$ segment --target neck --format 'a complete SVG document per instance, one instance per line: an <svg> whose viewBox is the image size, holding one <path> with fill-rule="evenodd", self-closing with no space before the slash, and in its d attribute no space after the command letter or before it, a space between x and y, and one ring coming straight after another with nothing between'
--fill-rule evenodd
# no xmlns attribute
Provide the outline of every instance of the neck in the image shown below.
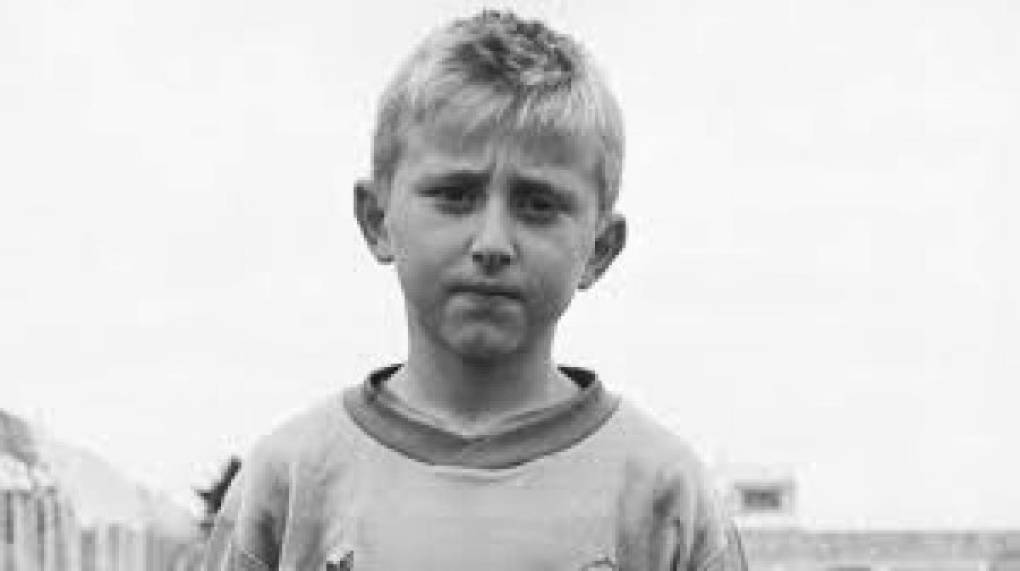
<svg viewBox="0 0 1020 571"><path fill-rule="evenodd" d="M408 405L461 433L483 432L506 418L526 411L544 407L565 399L577 391L576 384L556 369L551 357L551 334L547 342L536 344L535 350L523 350L514 354L486 360L468 360L435 340L412 333L407 363L386 385Z"/></svg>

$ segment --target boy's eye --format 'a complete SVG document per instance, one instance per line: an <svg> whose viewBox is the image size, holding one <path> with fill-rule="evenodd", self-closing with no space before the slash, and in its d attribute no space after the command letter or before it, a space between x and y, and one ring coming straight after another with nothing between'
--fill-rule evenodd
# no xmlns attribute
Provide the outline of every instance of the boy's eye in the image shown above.
<svg viewBox="0 0 1020 571"><path fill-rule="evenodd" d="M468 187L455 185L448 185L446 186L439 186L428 189L426 194L436 200L440 208L447 210L460 211L469 209L474 203L477 193Z"/></svg>
<svg viewBox="0 0 1020 571"><path fill-rule="evenodd" d="M561 208L561 203L557 198L547 193L537 192L527 192L519 195L515 201L515 207L525 218L537 221L547 221L551 220L558 215Z"/></svg>

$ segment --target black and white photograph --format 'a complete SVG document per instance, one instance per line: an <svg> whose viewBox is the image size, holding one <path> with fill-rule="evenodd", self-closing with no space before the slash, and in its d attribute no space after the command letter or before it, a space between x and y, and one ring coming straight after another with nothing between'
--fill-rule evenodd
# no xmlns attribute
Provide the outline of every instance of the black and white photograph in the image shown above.
<svg viewBox="0 0 1020 571"><path fill-rule="evenodd" d="M0 0L0 571L1020 571L1020 230L1020 75L1020 3L1009 0L505 0L374 0Z"/></svg>

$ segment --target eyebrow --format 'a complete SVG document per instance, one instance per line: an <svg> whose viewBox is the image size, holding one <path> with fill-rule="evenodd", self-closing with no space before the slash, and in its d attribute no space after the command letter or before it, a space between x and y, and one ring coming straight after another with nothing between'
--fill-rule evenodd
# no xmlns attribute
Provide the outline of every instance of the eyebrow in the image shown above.
<svg viewBox="0 0 1020 571"><path fill-rule="evenodd" d="M524 176L512 176L509 181L512 189L528 192L534 192L553 195L558 200L565 204L573 205L576 200L575 194L571 189L547 180Z"/></svg>
<svg viewBox="0 0 1020 571"><path fill-rule="evenodd" d="M487 183L490 177L490 173L483 171L461 170L456 170L430 175L426 175L420 182L419 187L425 188L439 184L443 184L473 186Z"/></svg>
<svg viewBox="0 0 1020 571"><path fill-rule="evenodd" d="M487 185L491 177L491 173L483 170L458 169L450 171L427 175L416 186L423 189L440 185L469 186L467 187ZM573 202L573 192L568 188L550 181L525 175L511 175L508 181L511 189L552 194L562 200Z"/></svg>
<svg viewBox="0 0 1020 571"><path fill-rule="evenodd" d="M514 177L510 179L510 185L514 192L521 192L528 194L549 195L563 203L572 203L572 195L569 190L560 187L547 181L524 177Z"/></svg>

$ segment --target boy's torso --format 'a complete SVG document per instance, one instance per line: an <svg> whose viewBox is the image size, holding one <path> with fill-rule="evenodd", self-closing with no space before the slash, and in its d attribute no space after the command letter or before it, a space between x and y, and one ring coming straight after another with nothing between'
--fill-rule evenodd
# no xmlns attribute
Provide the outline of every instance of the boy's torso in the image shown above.
<svg viewBox="0 0 1020 571"><path fill-rule="evenodd" d="M234 542L249 555L280 569L382 570L673 569L674 560L691 561L676 568L704 568L727 547L727 526L711 499L696 459L664 431L627 404L604 392L600 385L588 386L576 401L548 414L526 419L510 432L469 442L443 442L441 434L425 435L396 408L365 384L311 412L271 436L252 457L224 512L235 523ZM536 449L534 443L558 442L559 449Z"/></svg>

